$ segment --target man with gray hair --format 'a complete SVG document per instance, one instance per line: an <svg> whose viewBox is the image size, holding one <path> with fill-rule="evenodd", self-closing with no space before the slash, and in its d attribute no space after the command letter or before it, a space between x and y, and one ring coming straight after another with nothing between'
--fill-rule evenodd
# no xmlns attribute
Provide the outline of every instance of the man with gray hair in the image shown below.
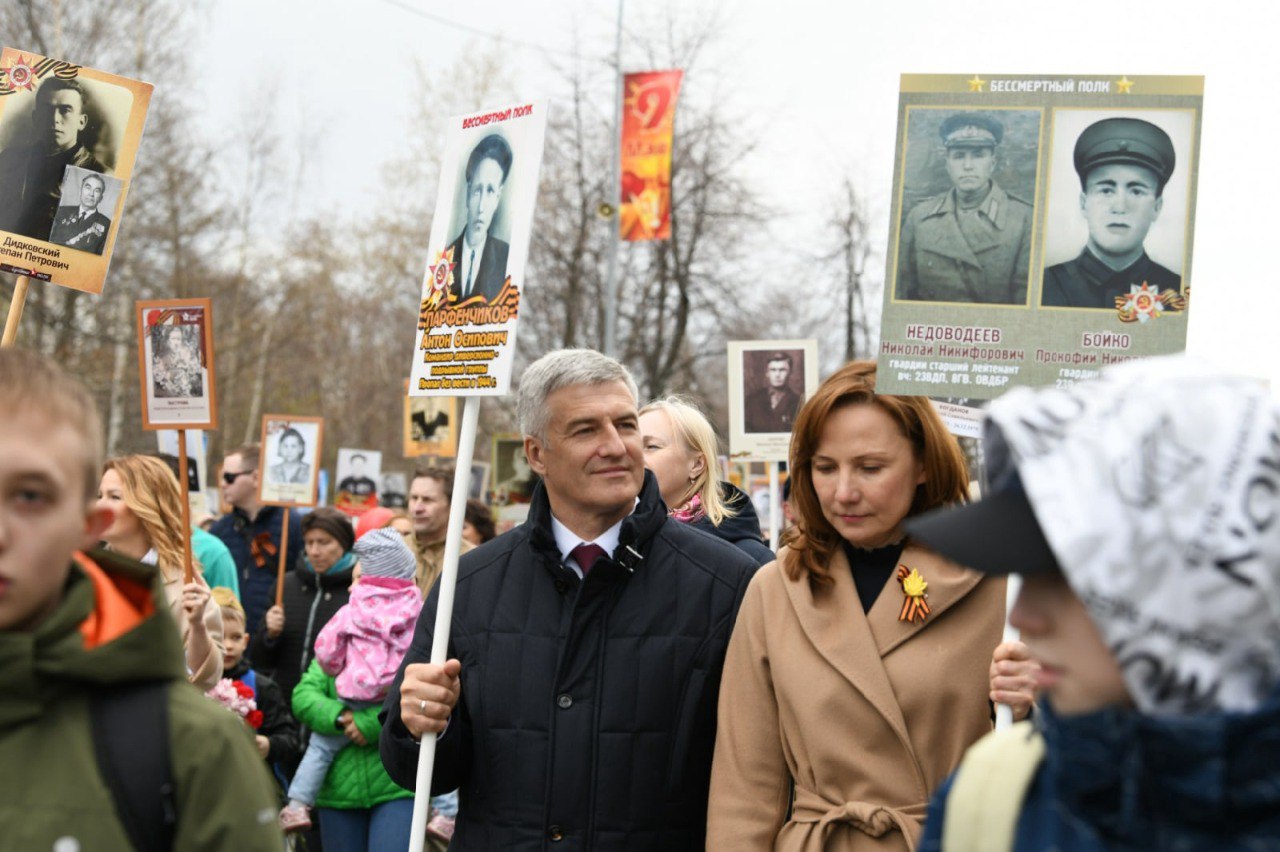
<svg viewBox="0 0 1280 852"><path fill-rule="evenodd" d="M384 706L381 751L384 765L397 784L414 787L419 737L438 735L432 791L460 790L460 809L451 850L542 849L548 841L568 849L701 850L705 847L705 816L721 669L735 616L755 565L744 552L688 525L669 519L654 477L644 469L635 383L622 364L591 350L558 350L534 362L521 377L517 409L529 464L540 475L526 523L467 554L460 562L448 660L442 667L428 664L439 590L427 599L412 644Z"/></svg>

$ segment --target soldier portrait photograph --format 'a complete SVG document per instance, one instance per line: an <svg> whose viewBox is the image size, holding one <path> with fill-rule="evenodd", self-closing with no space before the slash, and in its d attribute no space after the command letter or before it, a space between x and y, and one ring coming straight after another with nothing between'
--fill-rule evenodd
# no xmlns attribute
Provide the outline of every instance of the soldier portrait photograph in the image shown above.
<svg viewBox="0 0 1280 852"><path fill-rule="evenodd" d="M33 91L6 95L0 120L0 230L40 240L49 240L62 205L83 203L78 196L81 184L77 184L75 200L63 200L64 177L68 166L109 175L113 170L131 103L129 91L103 82L47 77Z"/></svg>
<svg viewBox="0 0 1280 852"><path fill-rule="evenodd" d="M978 304L1024 305L1027 301L1032 241L1033 210L1042 113L1038 110L1003 110L959 111L930 108L909 108L902 192L903 219L900 224L893 293L898 300Z"/></svg>
<svg viewBox="0 0 1280 852"><path fill-rule="evenodd" d="M511 146L501 134L492 133L482 138L471 151L465 165L462 184L464 199L460 216L455 216L455 225L451 232L458 234L452 242L454 268L449 300L462 304L480 296L486 304L498 296L506 279L509 241L501 238L493 230L499 215L503 192L512 167L513 157Z"/></svg>
<svg viewBox="0 0 1280 852"><path fill-rule="evenodd" d="M748 433L789 433L804 397L804 351L800 349L788 350L750 350L742 352L743 366L744 431Z"/></svg>
<svg viewBox="0 0 1280 852"><path fill-rule="evenodd" d="M1040 301L1041 306L1116 310L1116 299L1145 284L1159 291L1181 292L1188 192L1186 166L1191 130L1190 114L1184 111L1140 110L1132 113L1092 110L1056 110L1054 117L1054 154L1051 166L1044 258L1045 264Z"/></svg>

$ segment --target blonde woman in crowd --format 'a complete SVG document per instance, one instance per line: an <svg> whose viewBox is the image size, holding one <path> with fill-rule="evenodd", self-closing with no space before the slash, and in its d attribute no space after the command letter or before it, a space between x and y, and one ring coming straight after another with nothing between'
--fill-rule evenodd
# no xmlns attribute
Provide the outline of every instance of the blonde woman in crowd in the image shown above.
<svg viewBox="0 0 1280 852"><path fill-rule="evenodd" d="M774 560L774 553L763 543L759 521L752 503L742 491L721 478L718 462L717 439L712 425L696 406L676 395L648 403L640 411L640 423L646 467L654 473L658 481L660 494L672 518L703 530L745 551L761 566Z"/></svg>
<svg viewBox="0 0 1280 852"><path fill-rule="evenodd" d="M183 534L177 519L181 517L181 492L174 474L163 461L150 456L132 455L107 460L98 491L98 503L114 511L113 523L103 534L104 543L111 551L160 568L170 608L181 630L189 679L202 691L210 690L222 676L224 654L221 616L197 563L192 583L184 583Z"/></svg>

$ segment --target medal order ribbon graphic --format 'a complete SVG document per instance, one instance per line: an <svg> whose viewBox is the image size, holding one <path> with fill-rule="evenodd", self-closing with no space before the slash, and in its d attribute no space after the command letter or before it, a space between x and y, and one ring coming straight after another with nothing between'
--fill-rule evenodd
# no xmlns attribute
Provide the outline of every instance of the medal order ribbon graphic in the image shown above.
<svg viewBox="0 0 1280 852"><path fill-rule="evenodd" d="M1181 312L1187 308L1187 299L1171 288L1161 292L1144 281L1141 286L1130 285L1130 294L1114 297L1119 317L1122 322L1136 322L1144 323L1157 318L1168 312Z"/></svg>

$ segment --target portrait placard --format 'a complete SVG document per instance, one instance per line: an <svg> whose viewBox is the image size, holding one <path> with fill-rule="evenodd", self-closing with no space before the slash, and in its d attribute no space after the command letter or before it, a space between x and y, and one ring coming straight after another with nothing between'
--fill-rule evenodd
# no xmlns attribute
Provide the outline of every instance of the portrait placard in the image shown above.
<svg viewBox="0 0 1280 852"><path fill-rule="evenodd" d="M259 501L265 505L300 507L316 506L317 501L317 484L323 435L323 418L273 414L263 416L259 488Z"/></svg>
<svg viewBox="0 0 1280 852"><path fill-rule="evenodd" d="M102 291L120 222L153 87L149 84L7 47L0 51L0 270L94 294Z"/></svg>
<svg viewBox="0 0 1280 852"><path fill-rule="evenodd" d="M149 300L134 302L141 391L143 428L149 430L165 428L216 430L217 414L211 303L206 299Z"/></svg>
<svg viewBox="0 0 1280 852"><path fill-rule="evenodd" d="M482 462L472 462L469 486L469 498L488 503L487 497L489 492L488 483L490 472L490 464Z"/></svg>
<svg viewBox="0 0 1280 852"><path fill-rule="evenodd" d="M339 448L335 473L335 486L334 507L347 514L356 516L379 505L379 481L381 477L381 452L363 449Z"/></svg>
<svg viewBox="0 0 1280 852"><path fill-rule="evenodd" d="M547 103L539 100L449 119L437 204L432 222L410 378L410 396L498 396L507 393L514 354L517 318L527 280L525 272L547 120Z"/></svg>
<svg viewBox="0 0 1280 852"><path fill-rule="evenodd" d="M430 456L453 459L457 453L458 429L458 397L428 396L412 396L408 394L409 380L405 380L406 395L404 399L403 418L403 455L407 458Z"/></svg>
<svg viewBox="0 0 1280 852"><path fill-rule="evenodd" d="M212 513L212 507L217 504L209 501L207 489L209 485L206 469L206 437L204 431L191 430L187 431L186 451L188 460L187 469L187 492L188 500L193 516ZM156 430L158 452L177 458L179 450L179 439L177 430Z"/></svg>
<svg viewBox="0 0 1280 852"><path fill-rule="evenodd" d="M992 399L1013 385L1066 385L1095 376L1106 364L1185 349L1203 86L1203 77L1029 76L903 75L877 388L886 393Z"/></svg>
<svg viewBox="0 0 1280 852"><path fill-rule="evenodd" d="M378 496L379 505L389 508L407 508L408 478L403 471L384 472L381 477L380 488Z"/></svg>
<svg viewBox="0 0 1280 852"><path fill-rule="evenodd" d="M771 504L770 484L768 475L751 475L750 480L749 494L762 527L766 532L769 523Z"/></svg>
<svg viewBox="0 0 1280 852"><path fill-rule="evenodd" d="M977 439L981 438L984 411L981 407L961 405L954 402L931 398L930 402L950 433L958 437Z"/></svg>
<svg viewBox="0 0 1280 852"><path fill-rule="evenodd" d="M495 504L493 513L495 524L495 531L498 536L507 532L526 521L530 510L530 505L526 503L514 503L503 505Z"/></svg>
<svg viewBox="0 0 1280 852"><path fill-rule="evenodd" d="M492 489L492 504L496 506L529 503L538 478L529 465L525 451L523 438L517 433L494 435L492 442L491 465L494 482Z"/></svg>
<svg viewBox="0 0 1280 852"><path fill-rule="evenodd" d="M734 459L768 461L786 461L795 417L804 401L818 387L817 340L732 341L728 343L729 456Z"/></svg>

